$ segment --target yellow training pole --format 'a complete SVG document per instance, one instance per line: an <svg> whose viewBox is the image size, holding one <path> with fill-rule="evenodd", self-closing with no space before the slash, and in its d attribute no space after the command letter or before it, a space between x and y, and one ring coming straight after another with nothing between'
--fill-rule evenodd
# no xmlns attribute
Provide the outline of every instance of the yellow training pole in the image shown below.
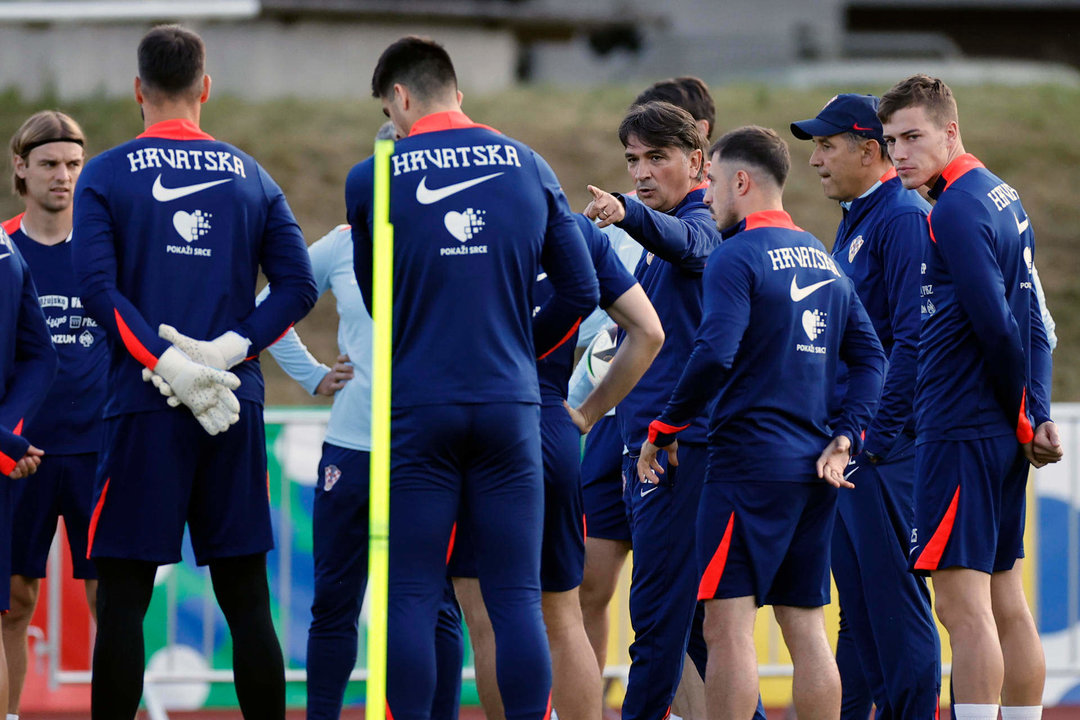
<svg viewBox="0 0 1080 720"><path fill-rule="evenodd" d="M388 140L377 140L375 146L373 241L373 358L370 472L369 569L370 606L367 641L366 720L386 720L386 678L388 587L391 373L392 352L393 278L393 228L389 220L389 162L395 142Z"/></svg>

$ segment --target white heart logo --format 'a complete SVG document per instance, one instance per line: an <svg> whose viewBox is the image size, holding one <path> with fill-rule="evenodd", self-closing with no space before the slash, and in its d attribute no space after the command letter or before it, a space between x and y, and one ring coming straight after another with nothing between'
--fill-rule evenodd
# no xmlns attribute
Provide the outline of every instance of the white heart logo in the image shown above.
<svg viewBox="0 0 1080 720"><path fill-rule="evenodd" d="M809 339L813 342L822 332L826 326L824 314L817 310L804 310L802 317L802 326Z"/></svg>
<svg viewBox="0 0 1080 720"><path fill-rule="evenodd" d="M463 213L455 211L449 211L444 217L444 224L447 230L457 239L464 244L469 238L468 226L469 222L467 216Z"/></svg>
<svg viewBox="0 0 1080 720"><path fill-rule="evenodd" d="M185 242L191 243L207 233L211 226L208 221L209 215L204 213L200 210L196 210L193 214L185 211L178 211L174 214L173 221L174 228Z"/></svg>

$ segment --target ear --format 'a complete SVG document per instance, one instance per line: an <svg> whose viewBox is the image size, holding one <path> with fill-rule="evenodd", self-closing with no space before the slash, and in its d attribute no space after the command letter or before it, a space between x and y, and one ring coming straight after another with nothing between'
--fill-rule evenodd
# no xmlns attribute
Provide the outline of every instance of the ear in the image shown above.
<svg viewBox="0 0 1080 720"><path fill-rule="evenodd" d="M411 96L407 87L399 83L395 83L393 87L393 100L398 103L403 111L407 111L410 109L411 101Z"/></svg>
<svg viewBox="0 0 1080 720"><path fill-rule="evenodd" d="M203 75L202 89L199 100L200 103L206 103L210 95L212 82L211 77L207 74Z"/></svg>
<svg viewBox="0 0 1080 720"><path fill-rule="evenodd" d="M735 172L732 177L732 189L736 196L744 196L748 194L751 188L751 177L747 171L740 169Z"/></svg>
<svg viewBox="0 0 1080 720"><path fill-rule="evenodd" d="M710 128L709 121L704 119L695 120L695 124L699 130L703 138L708 139L709 135Z"/></svg>
<svg viewBox="0 0 1080 720"><path fill-rule="evenodd" d="M142 89L141 77L136 76L134 80L134 93L136 101L140 106L145 102L145 98Z"/></svg>
<svg viewBox="0 0 1080 720"><path fill-rule="evenodd" d="M957 121L950 121L945 125L946 140L949 146L952 147L959 141L959 131Z"/></svg>
<svg viewBox="0 0 1080 720"><path fill-rule="evenodd" d="M19 155L15 154L13 157L13 165L15 173L19 178L25 179L27 172L27 168L26 161Z"/></svg>
<svg viewBox="0 0 1080 720"><path fill-rule="evenodd" d="M876 140L868 139L863 142L861 148L861 154L860 161L862 166L867 167L873 164L880 156L881 145Z"/></svg>
<svg viewBox="0 0 1080 720"><path fill-rule="evenodd" d="M459 106L462 104L463 98L464 97L462 91L458 90L457 93L457 103Z"/></svg>
<svg viewBox="0 0 1080 720"><path fill-rule="evenodd" d="M703 153L701 149L696 149L688 155L690 177L696 179L700 176L702 169Z"/></svg>

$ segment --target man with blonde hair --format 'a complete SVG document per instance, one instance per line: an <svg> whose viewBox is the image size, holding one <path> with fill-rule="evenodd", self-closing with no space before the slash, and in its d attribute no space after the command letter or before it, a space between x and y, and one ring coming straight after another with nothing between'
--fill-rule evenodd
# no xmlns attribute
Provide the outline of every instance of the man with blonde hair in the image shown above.
<svg viewBox="0 0 1080 720"><path fill-rule="evenodd" d="M96 615L97 573L86 552L94 479L102 427L101 418L108 353L103 330L84 313L76 284L71 245L74 189L85 159L85 135L76 121L61 112L46 109L29 117L11 138L14 190L24 202L25 212L3 223L3 228L18 247L30 269L59 360L57 375L37 414L27 418L26 431L50 457L33 479L12 482L12 545L10 609L3 627L10 691L7 709L9 720L17 716L27 669L27 631L40 593L40 579L46 576L46 563L59 516L63 516L75 578L83 579L91 615Z"/></svg>

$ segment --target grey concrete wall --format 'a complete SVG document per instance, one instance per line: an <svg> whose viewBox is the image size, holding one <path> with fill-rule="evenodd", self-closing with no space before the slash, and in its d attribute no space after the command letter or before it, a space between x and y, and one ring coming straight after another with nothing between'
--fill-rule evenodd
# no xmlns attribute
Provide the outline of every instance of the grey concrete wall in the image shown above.
<svg viewBox="0 0 1080 720"><path fill-rule="evenodd" d="M445 45L454 60L462 89L468 93L487 93L505 88L513 83L518 49L515 38L508 31L460 27L374 25L351 22L300 21L288 24L260 19L240 22L185 22L202 35L208 47L208 72L213 77L214 91L254 99L287 96L306 98L367 98L370 94L370 76L381 50L403 34L429 35ZM97 95L122 96L131 94L136 70L136 47L149 24L118 24L0 25L0 87L16 87L27 97L36 97L48 87L65 100Z"/></svg>

